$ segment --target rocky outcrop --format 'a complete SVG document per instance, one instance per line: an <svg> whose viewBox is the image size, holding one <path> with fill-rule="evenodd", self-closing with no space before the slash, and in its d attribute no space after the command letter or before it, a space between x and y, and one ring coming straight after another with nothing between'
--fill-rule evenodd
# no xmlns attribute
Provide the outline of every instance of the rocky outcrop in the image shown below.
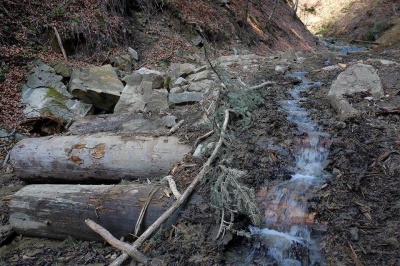
<svg viewBox="0 0 400 266"><path fill-rule="evenodd" d="M93 109L91 104L87 104L73 99L73 96L68 92L64 83L62 82L63 76L57 74L55 69L45 64L39 63L33 70L27 79L27 83L23 85L22 96L21 102L26 104L24 111L25 117L32 118L48 115L62 118L66 120L72 120L76 117L81 117L92 113Z"/></svg>
<svg viewBox="0 0 400 266"><path fill-rule="evenodd" d="M162 73L144 68L142 68L127 76L123 80L127 83L121 94L120 99L115 107L114 114L126 113L133 113L141 111L157 111L169 108L168 107L168 91L164 87L164 78Z"/></svg>
<svg viewBox="0 0 400 266"><path fill-rule="evenodd" d="M353 94L359 92L366 92L370 93L373 97L378 98L382 97L384 94L381 81L378 75L376 70L370 65L360 64L356 64L351 66L341 73L337 78L332 85L328 94L328 96L334 95L338 96L348 94Z"/></svg>
<svg viewBox="0 0 400 266"><path fill-rule="evenodd" d="M124 87L115 70L111 65L100 66L87 69L74 69L71 76L71 80L69 86L69 91L77 98L87 103L93 104L95 106L100 109L108 111L112 111L119 99Z"/></svg>

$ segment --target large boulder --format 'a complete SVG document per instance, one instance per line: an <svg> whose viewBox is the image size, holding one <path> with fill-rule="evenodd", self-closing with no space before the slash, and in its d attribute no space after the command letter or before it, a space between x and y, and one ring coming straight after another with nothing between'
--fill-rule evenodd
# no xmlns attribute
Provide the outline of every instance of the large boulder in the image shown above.
<svg viewBox="0 0 400 266"><path fill-rule="evenodd" d="M62 82L63 76L57 74L54 68L53 68L48 65L43 63L39 63L32 71L29 75L26 83L23 90L41 88L50 88L67 97L71 97L70 93L67 90L66 86Z"/></svg>
<svg viewBox="0 0 400 266"><path fill-rule="evenodd" d="M62 82L63 77L57 74L54 68L40 62L33 70L27 78L27 83L23 85L21 102L26 104L24 111L25 116L28 118L32 118L44 116L52 116L62 118L68 121L72 120L76 117L82 117L86 115L91 114L93 110L92 105L74 100L72 95L67 91L66 87Z"/></svg>
<svg viewBox="0 0 400 266"><path fill-rule="evenodd" d="M95 106L100 109L108 111L112 111L117 102L124 87L123 83L119 80L118 76L114 68L110 65L105 65L100 67L95 67L87 69L74 69L71 76L71 80L69 86L69 90L75 97L80 99L87 103L93 104Z"/></svg>
<svg viewBox="0 0 400 266"><path fill-rule="evenodd" d="M370 65L367 65L359 63L351 66L341 73L339 75L332 85L328 94L328 96L337 96L353 94L359 92L369 92L373 97L378 98L384 96L384 92L382 88L382 84L376 70Z"/></svg>
<svg viewBox="0 0 400 266"><path fill-rule="evenodd" d="M115 107L114 112L115 114L128 113L133 113L141 111L157 111L168 108L168 91L164 87L164 77L160 72L144 68L141 68L123 79L126 83L126 85L122 92L120 99Z"/></svg>

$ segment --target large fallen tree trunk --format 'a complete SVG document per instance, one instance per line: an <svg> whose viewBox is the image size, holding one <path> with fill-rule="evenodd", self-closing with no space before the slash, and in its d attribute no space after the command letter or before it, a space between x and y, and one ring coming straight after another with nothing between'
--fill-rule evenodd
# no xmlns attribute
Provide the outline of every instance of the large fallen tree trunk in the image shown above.
<svg viewBox="0 0 400 266"><path fill-rule="evenodd" d="M160 135L169 131L165 128L165 123L160 119L152 119L146 118L143 114L129 113L116 115L112 114L105 114L85 117L77 119L71 126L68 131L75 135L90 134L94 133L103 132L134 133L138 132L143 133L157 134Z"/></svg>
<svg viewBox="0 0 400 266"><path fill-rule="evenodd" d="M180 143L177 137L161 137L95 134L95 135L73 136L62 136L24 139L17 143L11 151L11 163L17 176L24 181L31 183L67 183L112 182L117 182L122 179L133 180L140 178L148 178L161 177L167 174L173 165L183 159L184 155L190 151L190 147Z"/></svg>
<svg viewBox="0 0 400 266"><path fill-rule="evenodd" d="M64 239L70 236L77 239L90 240L102 240L101 236L91 230L85 223L85 219L91 219L105 228L117 238L126 237L134 233L136 223L144 205L153 187L149 185L130 184L132 185L28 185L14 195L10 203L10 224L17 233L29 236ZM173 200L166 197L162 189L159 189L152 198L144 217L141 229L145 229L158 219L171 204ZM173 222L175 216L168 221Z"/></svg>

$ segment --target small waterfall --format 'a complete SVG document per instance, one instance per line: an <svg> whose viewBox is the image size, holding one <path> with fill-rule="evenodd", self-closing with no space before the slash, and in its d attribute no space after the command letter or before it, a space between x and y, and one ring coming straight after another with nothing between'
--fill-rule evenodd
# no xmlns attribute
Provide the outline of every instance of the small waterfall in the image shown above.
<svg viewBox="0 0 400 266"><path fill-rule="evenodd" d="M287 115L288 120L295 123L299 131L304 133L305 138L295 139L295 148L296 170L291 179L282 183L276 187L270 188L262 204L265 208L265 228L250 227L251 233L259 239L258 245L262 244L268 249L261 252L263 257L267 257L276 264L284 266L291 266L322 265L322 259L316 244L312 238L309 226L314 223L314 214L309 213L308 201L312 196L312 189L330 175L324 171L324 164L327 159L331 142L329 134L320 132L317 124L309 115L306 109L300 105L308 99L301 97L301 94L316 86L321 86L321 83L311 83L305 79L306 72L295 72L294 76L303 82L289 92L293 99L281 101L281 108ZM248 262L252 261L256 256L254 250L259 249L256 244L249 255Z"/></svg>

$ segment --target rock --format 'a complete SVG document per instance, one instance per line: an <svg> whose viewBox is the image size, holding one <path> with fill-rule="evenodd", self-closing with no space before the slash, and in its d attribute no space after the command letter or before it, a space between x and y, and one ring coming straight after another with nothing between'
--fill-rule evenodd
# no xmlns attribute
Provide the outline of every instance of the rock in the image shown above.
<svg viewBox="0 0 400 266"><path fill-rule="evenodd" d="M339 115L339 119L342 121L346 121L359 120L361 119L361 115L359 111L350 105L350 103L341 95L328 95L327 98L329 101L331 105Z"/></svg>
<svg viewBox="0 0 400 266"><path fill-rule="evenodd" d="M181 87L175 87L171 89L170 90L171 95L172 94L176 93L180 93L184 92L184 89Z"/></svg>
<svg viewBox="0 0 400 266"><path fill-rule="evenodd" d="M209 79L210 73L210 72L206 70L207 71L203 71L195 74L189 75L186 79L191 82L195 82L200 81L205 79Z"/></svg>
<svg viewBox="0 0 400 266"><path fill-rule="evenodd" d="M72 68L70 67L66 64L62 62L58 61L53 61L50 65L52 66L56 73L66 78L68 78L70 77L72 72Z"/></svg>
<svg viewBox="0 0 400 266"><path fill-rule="evenodd" d="M23 112L27 118L31 118L49 115L57 117L61 117L67 120L70 120L74 118L73 113L69 112L67 105L66 107L66 102L69 98L61 94L51 88L40 88L32 89L34 88L29 88L24 90L21 100L21 102L26 103L26 106Z"/></svg>
<svg viewBox="0 0 400 266"><path fill-rule="evenodd" d="M129 112L148 111L158 111L168 108L168 91L165 89L159 89L164 87L164 78L160 72L144 68L142 68L123 79L127 84L123 90L120 99L115 107L114 113L117 114Z"/></svg>
<svg viewBox="0 0 400 266"><path fill-rule="evenodd" d="M67 90L66 86L62 82L63 76L57 74L55 69L44 63L40 63L35 67L29 75L26 83L23 90L41 88L50 88L67 97L71 97L71 94Z"/></svg>
<svg viewBox="0 0 400 266"><path fill-rule="evenodd" d="M205 99L202 93L198 92L185 92L181 93L171 94L169 96L169 102L173 104L189 103L193 102L197 102L201 101Z"/></svg>
<svg viewBox="0 0 400 266"><path fill-rule="evenodd" d="M214 148L216 143L215 142L211 142L207 144L203 143L200 143L196 148L192 156L192 157L196 158L200 158L202 156L206 153L206 151L210 150L210 151Z"/></svg>
<svg viewBox="0 0 400 266"><path fill-rule="evenodd" d="M275 71L281 74L285 74L288 68L286 66L278 65L275 67Z"/></svg>
<svg viewBox="0 0 400 266"><path fill-rule="evenodd" d="M125 71L132 71L132 62L131 55L129 54L123 54L123 55L112 57L110 57L109 61L112 65L120 70Z"/></svg>
<svg viewBox="0 0 400 266"><path fill-rule="evenodd" d="M95 67L88 69L74 69L71 78L69 90L75 97L93 105L100 109L108 111L112 111L115 105L118 101L120 97L120 94L124 88L123 84L119 79L115 70L111 65L107 65L99 67Z"/></svg>
<svg viewBox="0 0 400 266"><path fill-rule="evenodd" d="M188 81L185 79L181 77L179 77L174 83L174 87L176 87L183 86L188 84Z"/></svg>
<svg viewBox="0 0 400 266"><path fill-rule="evenodd" d="M384 96L384 92L382 88L382 84L377 72L371 65L360 64L356 64L349 67L339 75L332 85L329 92L328 91L328 96L333 96L331 95L340 96L346 94L352 94L358 92L369 92L374 98L379 98Z"/></svg>
<svg viewBox="0 0 400 266"><path fill-rule="evenodd" d="M128 47L128 51L132 58L136 60L137 62L139 59L139 57L137 51L130 47Z"/></svg>
<svg viewBox="0 0 400 266"><path fill-rule="evenodd" d="M176 121L177 117L172 115L169 115L162 117L161 120L165 127L169 128L173 127L176 123Z"/></svg>
<svg viewBox="0 0 400 266"><path fill-rule="evenodd" d="M155 89L159 89L164 87L164 78L162 73L158 71L152 70L145 68L140 68L140 69L136 71L136 73L142 75L142 81L151 81L153 84L152 88ZM132 85L134 84L129 84Z"/></svg>
<svg viewBox="0 0 400 266"><path fill-rule="evenodd" d="M189 75L194 73L195 69L196 71L196 66L193 64L186 63L182 64L172 63L170 66L169 71L169 75L174 78L182 77L184 78Z"/></svg>
<svg viewBox="0 0 400 266"><path fill-rule="evenodd" d="M200 67L199 67L194 70L193 74L194 74L207 70L207 66L205 65Z"/></svg>
<svg viewBox="0 0 400 266"><path fill-rule="evenodd" d="M76 99L68 99L66 103L65 104L69 111L78 117L83 117L85 116L94 114L94 110L93 105L85 103Z"/></svg>
<svg viewBox="0 0 400 266"><path fill-rule="evenodd" d="M210 80L201 80L203 81L191 83L188 88L187 90L190 91L200 92L202 91L204 92L209 89L214 85L215 85L214 81Z"/></svg>
<svg viewBox="0 0 400 266"><path fill-rule="evenodd" d="M0 246L1 246L11 239L15 234L15 233L10 224L8 224L0 226Z"/></svg>

